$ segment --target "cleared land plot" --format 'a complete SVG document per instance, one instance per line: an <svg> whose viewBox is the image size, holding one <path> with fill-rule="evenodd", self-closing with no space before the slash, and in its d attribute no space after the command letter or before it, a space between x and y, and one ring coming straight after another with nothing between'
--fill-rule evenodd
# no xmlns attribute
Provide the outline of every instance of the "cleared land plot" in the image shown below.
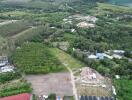
<svg viewBox="0 0 132 100"><path fill-rule="evenodd" d="M111 87L111 80L108 78L104 77L95 70L88 67L85 67L81 69L80 74L80 76L78 72L77 71L78 75L76 77L76 85L78 93L78 95L82 95L95 96L111 96L111 90L112 92Z"/></svg>
<svg viewBox="0 0 132 100"><path fill-rule="evenodd" d="M72 86L71 82L70 73L52 73L54 74L40 75L30 75L26 76L26 79L29 80L27 81L32 83L32 86L34 90L33 92L37 95L39 96L40 95L47 95L51 93L55 93L60 96L72 96L73 94L72 90Z"/></svg>
<svg viewBox="0 0 132 100"><path fill-rule="evenodd" d="M6 20L8 21L4 21L0 22L0 26L12 23L18 21L16 20Z"/></svg>
<svg viewBox="0 0 132 100"><path fill-rule="evenodd" d="M55 48L51 49L51 50L63 64L68 67L72 69L72 70L78 68L84 67L85 65L85 64L74 58L70 55L59 49Z"/></svg>
<svg viewBox="0 0 132 100"><path fill-rule="evenodd" d="M32 29L36 28L34 27L30 28L29 28L23 31L18 34L12 36L13 39L16 39L20 37L25 34L32 33L29 31L32 31Z"/></svg>
<svg viewBox="0 0 132 100"><path fill-rule="evenodd" d="M96 86L87 86L86 84L82 85L80 84L76 84L77 89L78 93L78 95L82 95L95 96L111 96L110 92L106 89L102 87Z"/></svg>
<svg viewBox="0 0 132 100"><path fill-rule="evenodd" d="M30 23L29 23L26 21L16 21L18 22L13 22L0 26L0 35L5 37L10 36L12 36L21 32L29 28L30 27Z"/></svg>

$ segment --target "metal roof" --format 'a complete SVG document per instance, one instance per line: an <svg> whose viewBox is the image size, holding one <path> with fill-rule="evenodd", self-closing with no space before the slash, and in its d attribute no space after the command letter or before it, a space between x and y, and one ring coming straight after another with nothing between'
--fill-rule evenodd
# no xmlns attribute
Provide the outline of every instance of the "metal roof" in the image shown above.
<svg viewBox="0 0 132 100"><path fill-rule="evenodd" d="M110 97L100 96L102 97L94 96L82 96L81 95L80 100L116 100L112 97Z"/></svg>

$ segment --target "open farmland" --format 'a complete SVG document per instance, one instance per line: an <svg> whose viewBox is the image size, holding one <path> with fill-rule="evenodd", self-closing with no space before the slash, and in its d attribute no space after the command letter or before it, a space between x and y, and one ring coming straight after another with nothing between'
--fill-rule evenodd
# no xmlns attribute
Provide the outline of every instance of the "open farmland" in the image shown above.
<svg viewBox="0 0 132 100"><path fill-rule="evenodd" d="M26 21L16 21L18 22L14 22L0 26L0 35L5 37L10 36L17 34L22 31L28 28L29 28L30 24Z"/></svg>
<svg viewBox="0 0 132 100"><path fill-rule="evenodd" d="M43 41L45 37L47 37L51 34L53 33L50 33L53 31L49 30L52 31L50 32L46 31L46 27L43 25L41 26L34 27L28 28L28 29L23 31L18 34L15 35L11 37L10 36L11 40L12 40L16 43L14 44L21 45L23 42L28 41Z"/></svg>
<svg viewBox="0 0 132 100"><path fill-rule="evenodd" d="M63 71L65 70L65 68L58 59L58 58L53 55L53 53L49 52L49 48L44 45L41 43L24 43L21 47L20 49L17 49L13 57L13 62L17 67L18 68L25 72L25 73L30 74L41 74L41 73L45 74L50 72L54 72Z"/></svg>
<svg viewBox="0 0 132 100"><path fill-rule="evenodd" d="M34 40L35 41L43 41L43 37L40 35L44 35L45 33L45 36L48 36L47 32L45 32L45 26L40 26L36 27L31 27L22 31L22 32L15 34L11 36L1 37L0 35L0 44L1 44L0 48L1 46L0 51L1 55L3 53L4 54L5 53L10 55L11 51L14 51L15 47L22 44L26 41ZM39 37L39 39L36 38L35 40L34 37Z"/></svg>

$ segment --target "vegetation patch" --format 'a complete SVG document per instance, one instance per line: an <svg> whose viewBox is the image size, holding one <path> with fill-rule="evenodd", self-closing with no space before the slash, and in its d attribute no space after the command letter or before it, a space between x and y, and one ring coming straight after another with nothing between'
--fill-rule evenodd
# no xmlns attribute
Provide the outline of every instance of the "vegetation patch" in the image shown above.
<svg viewBox="0 0 132 100"><path fill-rule="evenodd" d="M12 72L14 73L10 72L4 73L0 73L0 84L3 83L5 83L15 79L19 79L21 77L21 73L17 71L18 72Z"/></svg>
<svg viewBox="0 0 132 100"><path fill-rule="evenodd" d="M16 21L18 22L14 22L4 25L0 26L0 35L5 37L10 36L12 36L30 27L29 26L30 24L28 22L24 21Z"/></svg>
<svg viewBox="0 0 132 100"><path fill-rule="evenodd" d="M114 83L116 87L117 97L119 100L132 100L132 95L131 97L132 91L132 80L114 80Z"/></svg>
<svg viewBox="0 0 132 100"><path fill-rule="evenodd" d="M23 93L28 93L32 92L32 88L30 86L31 84L24 82L18 82L11 85L7 84L2 85L1 87L0 85L0 97L4 97L18 94Z"/></svg>
<svg viewBox="0 0 132 100"><path fill-rule="evenodd" d="M63 64L71 68L72 69L81 68L79 67L84 67L85 65L85 64L78 60L74 58L68 54L63 51L56 48L55 48L51 49L51 50Z"/></svg>
<svg viewBox="0 0 132 100"><path fill-rule="evenodd" d="M21 47L20 49L17 49L13 57L13 63L17 66L15 67L19 68L23 71L28 74L41 74L41 73L45 74L51 72L56 72L65 70L65 68L61 63L56 56L55 56L50 52L48 47L47 46L42 44L43 43L24 43Z"/></svg>

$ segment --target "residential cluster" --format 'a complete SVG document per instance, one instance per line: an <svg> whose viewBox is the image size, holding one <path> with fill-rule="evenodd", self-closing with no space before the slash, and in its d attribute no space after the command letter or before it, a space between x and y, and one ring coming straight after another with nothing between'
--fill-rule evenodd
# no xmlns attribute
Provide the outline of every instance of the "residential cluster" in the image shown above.
<svg viewBox="0 0 132 100"><path fill-rule="evenodd" d="M123 50L107 50L109 51L105 51L104 53L97 53L94 55L95 54L88 55L88 58L93 59L105 59L106 58L111 59L115 58L119 59L123 58L125 51Z"/></svg>
<svg viewBox="0 0 132 100"><path fill-rule="evenodd" d="M93 16L91 16L87 15L89 16L85 16L78 14L75 15L67 17L69 18L65 18L64 17L63 22L67 24L68 23L69 24L73 24L74 19L75 21L79 21L76 25L77 27L84 28L94 28L95 26L95 22L99 19ZM74 33L74 30L70 30L73 31Z"/></svg>
<svg viewBox="0 0 132 100"><path fill-rule="evenodd" d="M9 72L13 72L14 70L14 66L9 63L8 61L8 57L6 56L0 56L0 73Z"/></svg>

